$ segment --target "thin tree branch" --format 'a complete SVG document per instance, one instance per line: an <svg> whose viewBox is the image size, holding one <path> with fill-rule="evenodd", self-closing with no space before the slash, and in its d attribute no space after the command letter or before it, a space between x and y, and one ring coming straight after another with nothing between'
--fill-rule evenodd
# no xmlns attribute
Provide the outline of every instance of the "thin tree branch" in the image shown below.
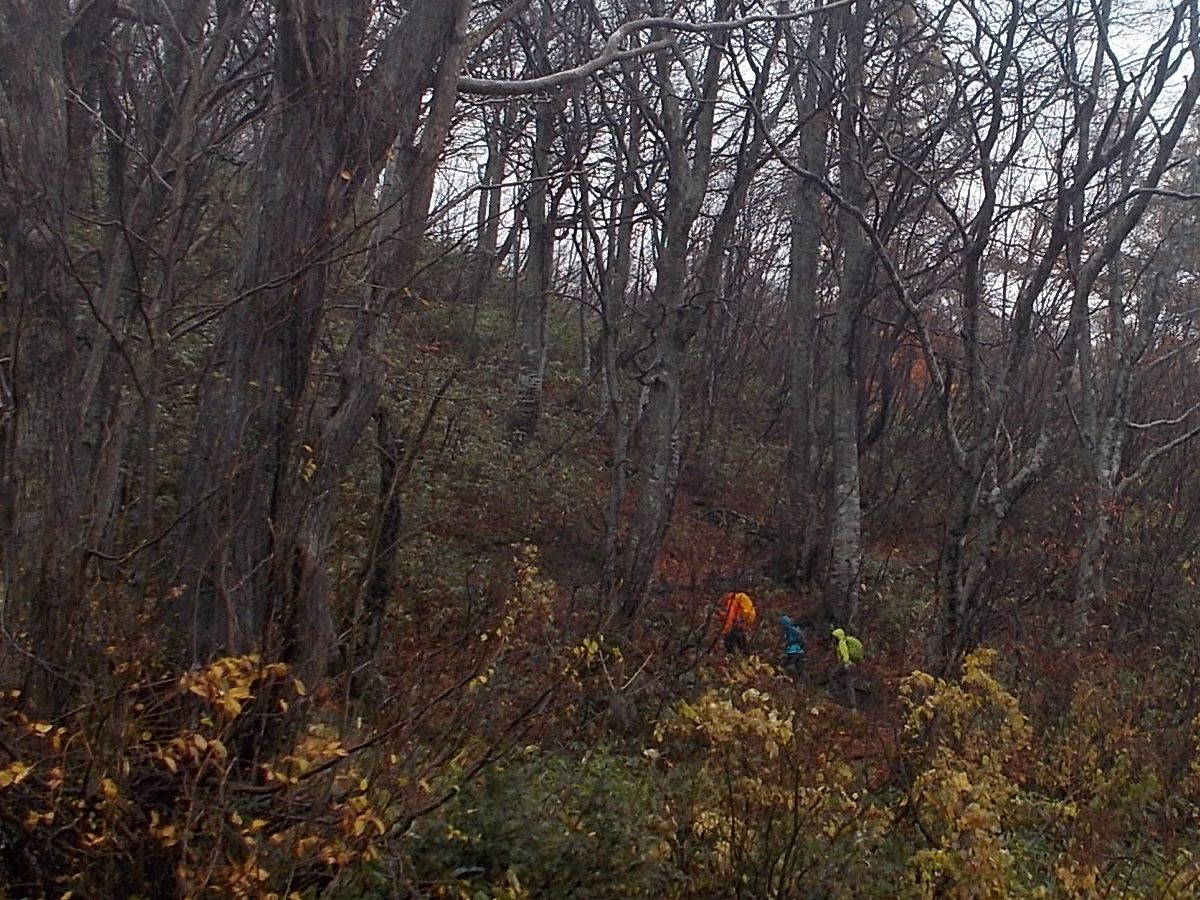
<svg viewBox="0 0 1200 900"><path fill-rule="evenodd" d="M1171 419L1161 419L1143 423L1137 423L1130 421L1125 422L1126 427L1137 430L1147 430L1159 427L1179 424L1187 418L1200 407L1200 401L1192 406L1178 417Z"/></svg>
<svg viewBox="0 0 1200 900"><path fill-rule="evenodd" d="M1121 481L1116 488L1118 496L1124 495L1129 489L1141 481L1153 468L1156 462L1163 456L1173 450L1191 441L1200 434L1200 423L1188 431L1156 449L1147 455L1135 471Z"/></svg>
<svg viewBox="0 0 1200 900"><path fill-rule="evenodd" d="M625 23L610 35L598 56L581 65L542 77L520 80L506 80L466 77L459 79L460 93L487 96L512 96L549 90L588 77L615 62L638 58L669 47L674 43L671 39L658 40L636 48L620 49L621 43L631 34L652 29L692 33L708 33L733 30L760 23L781 23L832 11L852 4L855 0L838 0L820 7L781 15L760 14L734 20L699 23L694 23L666 17L650 17Z"/></svg>

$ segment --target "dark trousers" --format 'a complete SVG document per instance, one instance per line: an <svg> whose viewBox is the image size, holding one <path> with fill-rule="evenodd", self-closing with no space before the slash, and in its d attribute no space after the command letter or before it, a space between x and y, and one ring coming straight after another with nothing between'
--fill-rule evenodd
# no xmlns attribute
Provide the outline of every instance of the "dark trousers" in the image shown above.
<svg viewBox="0 0 1200 900"><path fill-rule="evenodd" d="M745 633L743 629L737 626L733 626L724 636L724 647L726 654L743 653L748 652L748 641Z"/></svg>
<svg viewBox="0 0 1200 900"><path fill-rule="evenodd" d="M783 670L795 677L800 677L803 672L804 655L802 653L790 654L785 653L782 666Z"/></svg>
<svg viewBox="0 0 1200 900"><path fill-rule="evenodd" d="M839 662L834 672L832 681L833 695L836 699L840 697L843 702L852 709L857 708L857 695L853 670L853 666Z"/></svg>

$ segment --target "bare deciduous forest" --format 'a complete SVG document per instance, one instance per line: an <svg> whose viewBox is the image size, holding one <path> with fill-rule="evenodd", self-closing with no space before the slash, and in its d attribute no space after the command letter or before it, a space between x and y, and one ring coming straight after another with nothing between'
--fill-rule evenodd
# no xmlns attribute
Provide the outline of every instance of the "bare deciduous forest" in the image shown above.
<svg viewBox="0 0 1200 900"><path fill-rule="evenodd" d="M1200 896L1200 441L1200 5L1194 0L235 0L0 0L0 897L551 898L1183 898Z"/></svg>

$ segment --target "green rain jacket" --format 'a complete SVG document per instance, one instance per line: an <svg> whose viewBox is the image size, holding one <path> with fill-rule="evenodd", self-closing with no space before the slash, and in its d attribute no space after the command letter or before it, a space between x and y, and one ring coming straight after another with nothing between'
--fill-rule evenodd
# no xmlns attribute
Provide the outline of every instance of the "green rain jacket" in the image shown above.
<svg viewBox="0 0 1200 900"><path fill-rule="evenodd" d="M837 641L837 655L839 662L847 666L851 666L862 660L865 654L863 644L856 637L846 634L842 628L835 628L831 634Z"/></svg>

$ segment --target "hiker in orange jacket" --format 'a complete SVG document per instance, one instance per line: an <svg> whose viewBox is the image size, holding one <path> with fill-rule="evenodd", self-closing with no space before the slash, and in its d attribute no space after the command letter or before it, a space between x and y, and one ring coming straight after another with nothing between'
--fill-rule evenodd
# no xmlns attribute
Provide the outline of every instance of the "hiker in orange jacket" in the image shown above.
<svg viewBox="0 0 1200 900"><path fill-rule="evenodd" d="M720 603L722 618L722 634L726 654L743 653L748 651L747 629L753 626L757 618L757 613L751 598L743 592L730 592L722 597Z"/></svg>

